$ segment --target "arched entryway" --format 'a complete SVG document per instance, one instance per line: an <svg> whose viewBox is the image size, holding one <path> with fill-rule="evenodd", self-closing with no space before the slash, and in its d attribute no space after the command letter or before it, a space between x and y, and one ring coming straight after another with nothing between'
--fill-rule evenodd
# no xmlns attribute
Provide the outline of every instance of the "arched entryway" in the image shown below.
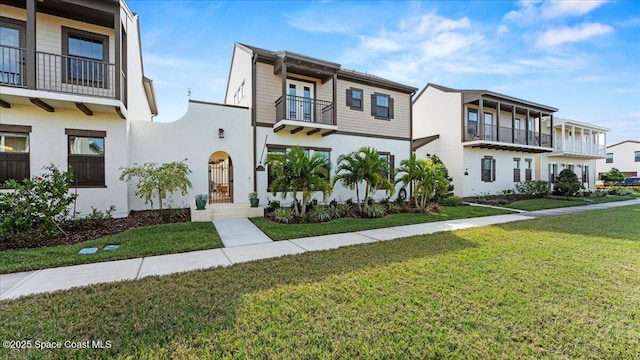
<svg viewBox="0 0 640 360"><path fill-rule="evenodd" d="M233 202L233 165L232 160L226 152L218 151L210 155L208 162L209 193L210 197L210 203L229 203Z"/></svg>

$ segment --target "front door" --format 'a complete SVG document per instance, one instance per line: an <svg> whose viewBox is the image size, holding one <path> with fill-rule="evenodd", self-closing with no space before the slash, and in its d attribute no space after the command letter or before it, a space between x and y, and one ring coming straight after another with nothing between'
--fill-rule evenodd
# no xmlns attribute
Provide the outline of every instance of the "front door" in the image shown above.
<svg viewBox="0 0 640 360"><path fill-rule="evenodd" d="M301 121L312 122L314 121L313 114L314 84L296 80L287 79L287 109L288 119Z"/></svg>

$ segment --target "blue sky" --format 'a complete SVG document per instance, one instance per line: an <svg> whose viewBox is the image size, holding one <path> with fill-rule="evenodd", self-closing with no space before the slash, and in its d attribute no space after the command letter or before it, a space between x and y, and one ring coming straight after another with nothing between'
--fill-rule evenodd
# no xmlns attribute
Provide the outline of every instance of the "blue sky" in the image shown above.
<svg viewBox="0 0 640 360"><path fill-rule="evenodd" d="M140 15L145 74L154 80L160 114L155 121L175 121L185 113L187 106L187 89L191 88L191 99L216 102L223 101L234 41L274 50L287 50L339 63L344 67L374 74L422 89L429 82L456 88L490 90L560 108L557 116L611 127L607 144L629 139L640 139L640 1L444 1L440 2L296 1L185 1L127 0L129 8Z"/></svg>

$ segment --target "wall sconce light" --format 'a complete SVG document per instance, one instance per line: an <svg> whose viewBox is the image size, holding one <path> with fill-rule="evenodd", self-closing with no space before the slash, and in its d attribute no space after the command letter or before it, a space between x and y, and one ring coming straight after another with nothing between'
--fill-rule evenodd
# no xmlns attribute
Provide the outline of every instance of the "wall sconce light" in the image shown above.
<svg viewBox="0 0 640 360"><path fill-rule="evenodd" d="M469 175L468 170L468 168L466 168L464 174L466 176L468 176Z"/></svg>
<svg viewBox="0 0 640 360"><path fill-rule="evenodd" d="M221 139L224 138L224 129L220 128L219 127L218 134L220 139L221 137Z"/></svg>
<svg viewBox="0 0 640 360"><path fill-rule="evenodd" d="M430 152L429 154L428 152L426 155L427 158L430 158L431 156Z"/></svg>

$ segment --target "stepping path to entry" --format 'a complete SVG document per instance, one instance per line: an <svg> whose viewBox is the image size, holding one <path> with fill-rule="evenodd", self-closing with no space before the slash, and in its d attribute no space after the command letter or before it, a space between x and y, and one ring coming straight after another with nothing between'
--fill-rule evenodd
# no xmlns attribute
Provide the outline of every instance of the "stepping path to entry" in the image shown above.
<svg viewBox="0 0 640 360"><path fill-rule="evenodd" d="M260 230L249 220L245 218L239 218L237 219L225 219L213 220L213 223L225 247L226 248L247 245L274 242Z"/></svg>

